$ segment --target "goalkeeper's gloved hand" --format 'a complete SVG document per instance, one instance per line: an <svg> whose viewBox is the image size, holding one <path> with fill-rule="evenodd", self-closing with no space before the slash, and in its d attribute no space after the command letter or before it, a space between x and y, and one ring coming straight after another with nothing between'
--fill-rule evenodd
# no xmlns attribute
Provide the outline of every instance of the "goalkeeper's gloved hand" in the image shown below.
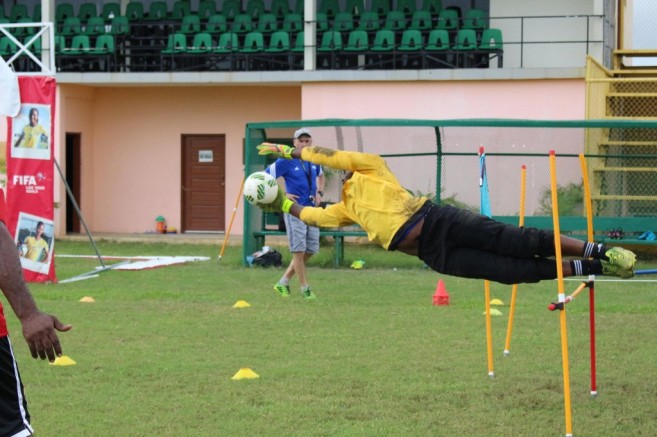
<svg viewBox="0 0 657 437"><path fill-rule="evenodd" d="M271 155L275 157L279 157L287 159L292 159L292 152L295 148L290 146L280 144L270 143L265 142L257 146L259 156L260 155Z"/></svg>
<svg viewBox="0 0 657 437"><path fill-rule="evenodd" d="M259 203L256 204L259 208L266 212L280 212L289 213L290 209L294 202L287 198L285 191L280 187L278 187L278 192L276 198L272 202L267 204Z"/></svg>

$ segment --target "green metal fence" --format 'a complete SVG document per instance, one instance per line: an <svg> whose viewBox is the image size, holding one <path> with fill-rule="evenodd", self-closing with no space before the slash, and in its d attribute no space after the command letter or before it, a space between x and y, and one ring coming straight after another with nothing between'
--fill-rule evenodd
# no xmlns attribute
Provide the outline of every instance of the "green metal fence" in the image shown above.
<svg viewBox="0 0 657 437"><path fill-rule="evenodd" d="M479 202L478 150L483 147L487 155L487 170L493 215L519 215L521 167L526 166L526 192L525 215L550 215L550 198L549 151L556 151L560 214L572 216L584 215L582 182L583 178L578 154L585 154L591 186L594 215L602 217L654 217L657 222L657 120L573 120L563 121L484 119L439 120L363 119L324 119L315 120L250 123L246 126L245 174L263 169L267 163L264 158L257 155L256 145L267 140L290 143L293 131L303 126L311 130L314 144L331 148L379 154L383 156L404 187L416 194L433 196L437 202L449 203L477 210ZM266 218L259 209L245 203L244 226L244 256L259 250L252 233L268 226ZM340 201L340 181L330 169L326 169L328 178L325 199L331 201Z"/></svg>

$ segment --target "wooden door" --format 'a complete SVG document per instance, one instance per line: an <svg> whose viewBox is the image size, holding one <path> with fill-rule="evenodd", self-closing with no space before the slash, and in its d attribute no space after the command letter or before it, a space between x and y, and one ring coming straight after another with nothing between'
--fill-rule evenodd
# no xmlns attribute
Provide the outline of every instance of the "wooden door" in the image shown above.
<svg viewBox="0 0 657 437"><path fill-rule="evenodd" d="M182 135L182 185L181 189L182 203L182 232L219 232L225 230L225 135Z"/></svg>

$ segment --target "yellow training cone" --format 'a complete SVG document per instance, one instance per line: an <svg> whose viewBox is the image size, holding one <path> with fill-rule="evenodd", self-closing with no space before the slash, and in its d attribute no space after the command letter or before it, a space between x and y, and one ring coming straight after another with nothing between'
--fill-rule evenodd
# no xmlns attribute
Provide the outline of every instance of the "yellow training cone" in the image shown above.
<svg viewBox="0 0 657 437"><path fill-rule="evenodd" d="M504 305L503 301L502 301L499 299L493 299L490 301L490 305L496 305L500 306Z"/></svg>
<svg viewBox="0 0 657 437"><path fill-rule="evenodd" d="M95 301L95 299L91 297L87 296L85 296L79 300L79 302L90 303L94 303Z"/></svg>
<svg viewBox="0 0 657 437"><path fill-rule="evenodd" d="M502 314L499 310L495 309L491 309L490 312L491 316L501 316ZM486 313L485 311L481 314L486 315Z"/></svg>
<svg viewBox="0 0 657 437"><path fill-rule="evenodd" d="M233 308L247 308L251 306L247 301L243 300L238 300L233 306Z"/></svg>
<svg viewBox="0 0 657 437"><path fill-rule="evenodd" d="M231 379L235 380L248 379L255 379L260 378L260 376L249 368L241 368Z"/></svg>
<svg viewBox="0 0 657 437"><path fill-rule="evenodd" d="M52 365L60 366L64 366L75 365L76 363L74 360L69 357L65 355L60 356L62 357L57 357L54 362L50 363Z"/></svg>

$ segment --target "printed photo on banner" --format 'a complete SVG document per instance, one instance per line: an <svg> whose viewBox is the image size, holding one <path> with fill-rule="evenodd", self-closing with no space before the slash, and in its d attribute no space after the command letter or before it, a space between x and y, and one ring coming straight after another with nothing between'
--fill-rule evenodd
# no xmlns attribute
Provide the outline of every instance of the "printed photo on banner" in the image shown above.
<svg viewBox="0 0 657 437"><path fill-rule="evenodd" d="M15 241L20 259L23 268L34 272L47 274L52 255L54 248L54 222L50 220L30 214L20 212L18 218Z"/></svg>
<svg viewBox="0 0 657 437"><path fill-rule="evenodd" d="M40 159L45 160L50 159L50 155L51 140L50 136L51 128L51 112L50 105L25 103L21 107L19 114L12 119L12 133L11 158Z"/></svg>

